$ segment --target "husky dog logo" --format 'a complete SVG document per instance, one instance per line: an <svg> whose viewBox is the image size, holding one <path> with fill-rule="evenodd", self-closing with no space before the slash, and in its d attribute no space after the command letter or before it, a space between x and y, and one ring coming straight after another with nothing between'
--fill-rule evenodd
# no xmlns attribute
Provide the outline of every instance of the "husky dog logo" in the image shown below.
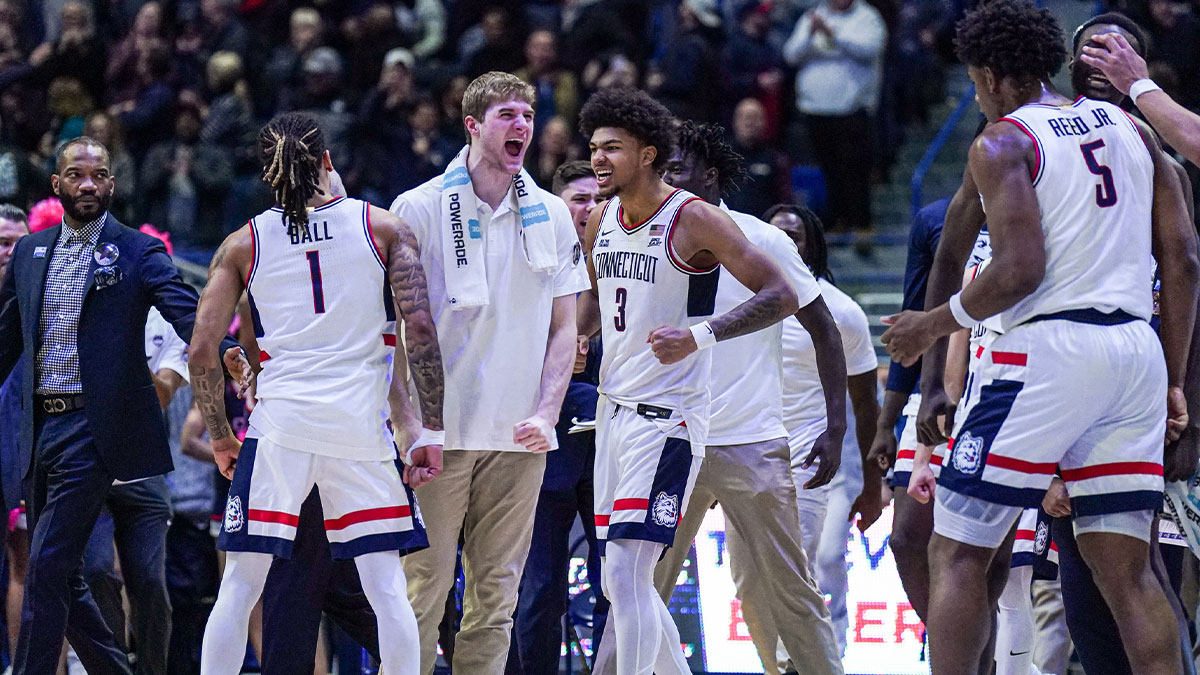
<svg viewBox="0 0 1200 675"><path fill-rule="evenodd" d="M969 432L964 432L954 444L953 455L953 465L956 470L964 474L972 474L978 471L982 465L982 454L984 443L983 439L974 436Z"/></svg>
<svg viewBox="0 0 1200 675"><path fill-rule="evenodd" d="M657 525L665 527L673 527L677 525L679 514L679 500L677 495L668 495L664 492L660 492L655 499L651 511L651 516L653 520Z"/></svg>
<svg viewBox="0 0 1200 675"><path fill-rule="evenodd" d="M241 501L239 496L230 494L228 497L224 517L224 527L227 532L239 532L245 523Z"/></svg>
<svg viewBox="0 0 1200 675"><path fill-rule="evenodd" d="M1034 553L1041 556L1046 550L1049 538L1049 530L1046 522L1038 522L1034 543Z"/></svg>

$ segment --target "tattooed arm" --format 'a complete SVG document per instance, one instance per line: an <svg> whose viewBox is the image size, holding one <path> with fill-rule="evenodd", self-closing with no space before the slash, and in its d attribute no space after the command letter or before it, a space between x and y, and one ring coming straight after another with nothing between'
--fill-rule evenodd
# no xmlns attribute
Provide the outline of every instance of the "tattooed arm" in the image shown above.
<svg viewBox="0 0 1200 675"><path fill-rule="evenodd" d="M718 342L761 330L797 312L798 300L795 292L775 262L761 250L749 242L729 216L716 206L700 201L693 201L684 206L670 243L679 257L694 267L706 268L718 262L743 285L756 294L750 299L708 322ZM673 363L683 359L697 348L695 340L688 328L662 327L652 332L649 340L656 355L662 363Z"/></svg>
<svg viewBox="0 0 1200 675"><path fill-rule="evenodd" d="M443 431L444 370L436 330L431 313L425 273L419 258L419 245L411 229L399 218L388 211L372 206L369 215L373 236L378 247L386 253L387 276L398 310L398 317L403 320L407 363L416 386L423 428L432 431ZM439 443L414 448L404 473L406 481L413 487L420 487L441 473L441 447ZM409 434L414 440L421 435L420 429L410 429Z"/></svg>
<svg viewBox="0 0 1200 675"><path fill-rule="evenodd" d="M190 345L189 369L194 399L209 433L213 451L219 469L226 478L232 479L240 444L233 434L225 410L224 401L225 383L219 349L244 289L244 280L252 259L252 239L250 228L246 225L226 238L214 256L210 268L206 285L200 297Z"/></svg>

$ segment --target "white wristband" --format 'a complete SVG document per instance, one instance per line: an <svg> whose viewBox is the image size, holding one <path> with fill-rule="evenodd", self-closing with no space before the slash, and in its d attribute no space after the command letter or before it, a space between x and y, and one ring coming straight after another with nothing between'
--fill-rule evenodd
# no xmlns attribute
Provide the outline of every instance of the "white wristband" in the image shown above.
<svg viewBox="0 0 1200 675"><path fill-rule="evenodd" d="M1161 87L1152 80L1147 78L1136 80L1130 87L1129 94L1130 99L1136 104L1137 98L1143 94L1156 90L1161 91Z"/></svg>
<svg viewBox="0 0 1200 675"><path fill-rule="evenodd" d="M445 439L445 430L431 430L423 427L420 434L402 458L405 464L412 465L411 454L417 448L433 445L444 445Z"/></svg>
<svg viewBox="0 0 1200 675"><path fill-rule="evenodd" d="M717 339L713 330L707 321L691 326L690 330L696 343L698 351L709 348L716 344Z"/></svg>
<svg viewBox="0 0 1200 675"><path fill-rule="evenodd" d="M961 298L961 291L951 296L948 302L949 308L956 322L963 328L973 328L978 322L969 315L963 306Z"/></svg>

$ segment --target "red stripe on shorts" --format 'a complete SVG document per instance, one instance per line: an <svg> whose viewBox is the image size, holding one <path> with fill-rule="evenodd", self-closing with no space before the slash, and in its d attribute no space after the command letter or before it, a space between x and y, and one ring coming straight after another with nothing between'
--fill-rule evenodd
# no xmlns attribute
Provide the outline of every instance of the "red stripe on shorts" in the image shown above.
<svg viewBox="0 0 1200 675"><path fill-rule="evenodd" d="M1030 530L1018 530L1015 535L1015 540L1022 540L1033 541L1035 538L1035 532Z"/></svg>
<svg viewBox="0 0 1200 675"><path fill-rule="evenodd" d="M932 465L941 466L943 463L943 457L935 454L931 455L930 464Z"/></svg>
<svg viewBox="0 0 1200 675"><path fill-rule="evenodd" d="M609 526L610 516L608 515L596 514L594 517L594 524L597 526Z"/></svg>
<svg viewBox="0 0 1200 675"><path fill-rule="evenodd" d="M987 465L1009 470L1032 474L1040 474L1053 475L1058 465L1054 462L1044 463L1035 463L1004 456L989 454L986 460Z"/></svg>
<svg viewBox="0 0 1200 675"><path fill-rule="evenodd" d="M1064 481L1069 482L1077 481L1100 477L1118 475L1163 475L1163 469L1161 464L1153 462L1115 462L1062 471L1062 477Z"/></svg>
<svg viewBox="0 0 1200 675"><path fill-rule="evenodd" d="M402 518L411 516L411 508L407 506L392 506L361 510L348 513L336 519L326 519L324 523L327 531L340 530L355 524L373 521Z"/></svg>
<svg viewBox="0 0 1200 675"><path fill-rule="evenodd" d="M278 523L293 527L298 526L298 515L289 514L285 512L263 510L249 509L247 513L248 520L261 522Z"/></svg>
<svg viewBox="0 0 1200 675"><path fill-rule="evenodd" d="M915 449L903 449L897 451L896 460L906 459L915 459Z"/></svg>
<svg viewBox="0 0 1200 675"><path fill-rule="evenodd" d="M271 357L266 351L260 350L259 360L260 364L269 360Z"/></svg>
<svg viewBox="0 0 1200 675"><path fill-rule="evenodd" d="M1027 365L1027 354L1021 353L992 351L992 360L994 364L1003 365L1011 365L1023 367Z"/></svg>
<svg viewBox="0 0 1200 675"><path fill-rule="evenodd" d="M628 510L648 510L649 504L649 499L642 499L630 498L628 499L619 499L614 501L613 511Z"/></svg>
<svg viewBox="0 0 1200 675"><path fill-rule="evenodd" d="M383 334L382 336L385 346L396 347L397 343L397 336L394 334Z"/></svg>

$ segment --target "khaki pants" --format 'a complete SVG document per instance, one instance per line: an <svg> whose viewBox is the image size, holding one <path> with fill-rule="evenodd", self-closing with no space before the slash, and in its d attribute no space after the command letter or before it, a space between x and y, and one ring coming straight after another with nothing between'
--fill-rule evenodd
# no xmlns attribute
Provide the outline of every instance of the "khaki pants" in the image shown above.
<svg viewBox="0 0 1200 675"><path fill-rule="evenodd" d="M720 502L728 524L727 543L734 578L751 635L771 635L770 642L760 646L760 653L775 654L774 635L777 631L794 663L803 665L806 673L839 675L843 673L828 609L811 576L803 549L795 489L790 468L790 451L785 438L765 442L725 446L708 446L690 503L677 530L675 541L655 570L655 584L664 599L670 599L680 569L707 510L715 502ZM754 612L759 621L750 619Z"/></svg>
<svg viewBox="0 0 1200 675"><path fill-rule="evenodd" d="M422 674L430 675L434 669L439 625L453 581L460 530L463 536L463 561L465 587L462 625L456 639L453 667L456 675L501 675L505 668L518 589L530 544L535 512L545 466L546 455L520 452L447 450L443 456L443 472L437 479L415 491L430 543L429 549L402 558L408 585L408 594L417 618L420 636Z"/></svg>

